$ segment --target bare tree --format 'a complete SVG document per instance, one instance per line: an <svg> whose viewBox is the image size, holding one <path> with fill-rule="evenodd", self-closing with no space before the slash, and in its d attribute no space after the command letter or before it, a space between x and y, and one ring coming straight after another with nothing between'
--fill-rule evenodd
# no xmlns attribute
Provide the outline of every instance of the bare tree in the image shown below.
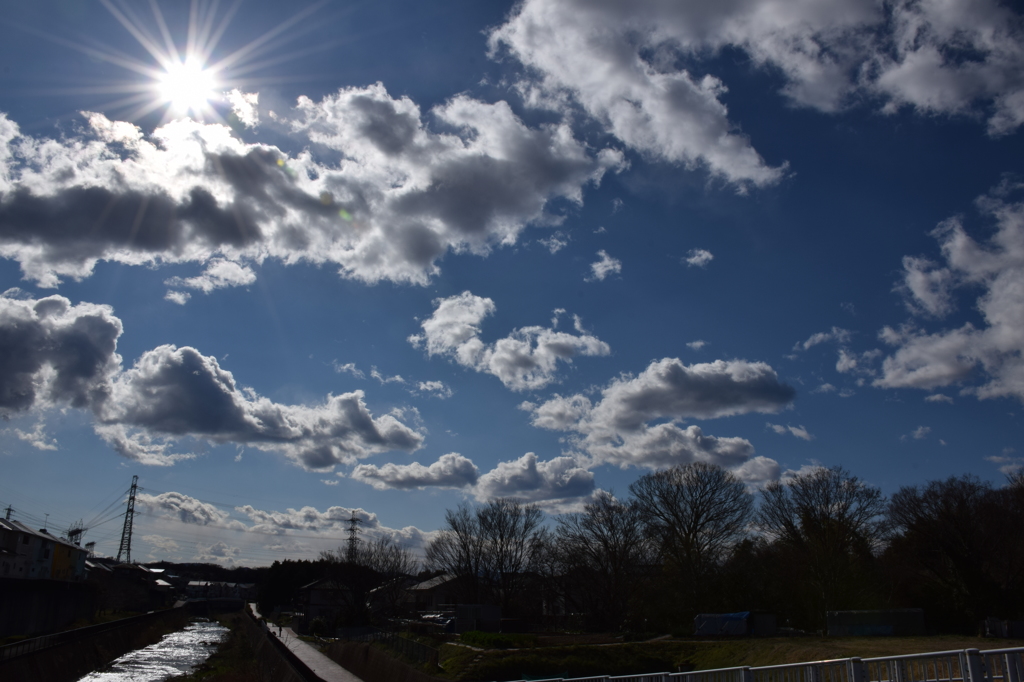
<svg viewBox="0 0 1024 682"><path fill-rule="evenodd" d="M559 579L565 581L564 596L568 604L588 614L589 628L599 630L617 630L623 626L634 609L636 598L643 584L642 575L652 559L651 544L644 532L643 522L637 504L620 502L610 492L600 492L592 502L585 505L583 512L566 514L559 517L552 545L558 566Z"/></svg>
<svg viewBox="0 0 1024 682"><path fill-rule="evenodd" d="M445 517L445 526L429 544L425 552L426 563L431 570L438 570L457 578L457 589L462 601L470 603L479 603L481 599L480 578L484 563L484 543L480 531L477 516L468 505L460 504L455 510L447 509Z"/></svg>
<svg viewBox="0 0 1024 682"><path fill-rule="evenodd" d="M703 462L692 463L645 475L629 486L647 531L657 543L669 571L675 577L690 611L699 611L709 596L709 582L727 557L733 546L744 537L752 514L753 502L743 483L732 473L718 466Z"/></svg>
<svg viewBox="0 0 1024 682"><path fill-rule="evenodd" d="M825 611L859 607L866 600L873 585L869 573L874 554L881 550L887 536L886 500L878 488L868 485L841 467L819 467L784 482L771 482L764 488L756 522L757 528L788 557L787 569L797 585L805 589L803 594L804 618L818 627L823 627Z"/></svg>
<svg viewBox="0 0 1024 682"><path fill-rule="evenodd" d="M466 504L446 512L446 526L428 546L426 552L427 563L433 569L440 570L459 578L466 601L481 602L487 594L507 612L514 610L515 599L522 590L525 573L531 568L541 548L544 534L540 526L544 515L535 505L524 505L521 501L511 498L499 498L473 511Z"/></svg>

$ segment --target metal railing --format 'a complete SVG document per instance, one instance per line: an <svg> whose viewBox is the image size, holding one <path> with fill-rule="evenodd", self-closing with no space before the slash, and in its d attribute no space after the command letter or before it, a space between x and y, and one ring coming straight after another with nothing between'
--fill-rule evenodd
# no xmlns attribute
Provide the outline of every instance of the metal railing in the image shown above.
<svg viewBox="0 0 1024 682"><path fill-rule="evenodd" d="M654 673L620 676L594 676L571 678L551 678L537 682L755 682L1024 682L1024 648L984 650L969 649L863 659L855 657L851 658L757 667L740 667L677 673Z"/></svg>

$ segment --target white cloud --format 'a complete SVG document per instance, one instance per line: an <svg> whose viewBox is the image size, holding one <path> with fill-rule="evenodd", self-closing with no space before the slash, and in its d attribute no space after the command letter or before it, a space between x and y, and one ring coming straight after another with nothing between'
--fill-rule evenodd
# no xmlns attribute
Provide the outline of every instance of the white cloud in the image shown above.
<svg viewBox="0 0 1024 682"><path fill-rule="evenodd" d="M926 426L920 426L913 431L911 435L915 439L920 440L926 438L929 433L931 432L931 428Z"/></svg>
<svg viewBox="0 0 1024 682"><path fill-rule="evenodd" d="M255 282L256 278L254 271L250 268L222 258L214 258L208 262L206 269L200 276L186 278L174 277L165 280L166 285L172 287L196 289L208 294L216 289L243 286L247 286ZM168 292L168 299L172 293ZM178 303L178 299L171 299Z"/></svg>
<svg viewBox="0 0 1024 682"><path fill-rule="evenodd" d="M173 291L169 291L165 294L164 299L179 305L185 305L191 297L191 294L187 292Z"/></svg>
<svg viewBox="0 0 1024 682"><path fill-rule="evenodd" d="M622 5L564 0L530 0L519 5L506 23L493 31L490 38L494 52L503 47L541 78L523 87L528 103L565 110L569 100L577 103L625 144L652 158L690 166L705 165L712 173L736 184L769 184L781 178L781 169L768 167L742 134L737 133L720 98L728 88L718 77L673 67L667 51L680 41L674 30L683 30L691 18L670 3L639 2Z"/></svg>
<svg viewBox="0 0 1024 682"><path fill-rule="evenodd" d="M688 253L685 261L689 267L697 267L704 268L712 261L714 257L712 253L704 249L691 249Z"/></svg>
<svg viewBox="0 0 1024 682"><path fill-rule="evenodd" d="M437 398L444 399L452 397L454 391L447 385L443 382L439 381L422 381L417 383L416 392L430 394Z"/></svg>
<svg viewBox="0 0 1024 682"><path fill-rule="evenodd" d="M365 379L365 374L356 367L355 363L348 363L342 364L335 360L333 360L332 365L336 373L347 373L358 379Z"/></svg>
<svg viewBox="0 0 1024 682"><path fill-rule="evenodd" d="M401 489L409 489L430 487L447 488L462 488L473 485L479 477L478 469L471 460L457 453L449 453L440 457L437 461L428 466L424 466L416 462L404 465L389 463L379 467L375 465L365 464L357 465L350 474L351 478L364 482L379 490L394 488Z"/></svg>
<svg viewBox="0 0 1024 682"><path fill-rule="evenodd" d="M288 263L335 264L341 276L371 282L386 280L424 284L439 271L436 261L448 250L486 254L495 246L513 244L527 224L556 225L562 219L546 210L553 198L581 204L584 185L599 182L605 171L622 168L623 154L607 148L594 153L574 138L567 123L528 128L505 102L490 104L459 95L429 112L446 133L429 130L417 105L407 98L393 98L379 85L344 89L317 102L301 97L291 122L281 117L299 141L328 148L342 156L341 162L319 163L308 150L293 157L270 145L244 143L226 126L182 119L165 124L148 136L132 125L87 112L84 131L58 140L27 136L0 113L0 256L18 261L26 278L52 288L64 277L86 278L100 259L135 265L232 262L237 265L272 258ZM197 287L224 284L200 276Z"/></svg>
<svg viewBox="0 0 1024 682"><path fill-rule="evenodd" d="M591 275L585 281L602 281L611 274L619 274L622 269L621 261L612 257L604 250L600 250L596 253L601 259L591 264Z"/></svg>
<svg viewBox="0 0 1024 682"><path fill-rule="evenodd" d="M833 384L829 383L823 383L812 391L812 393L826 393L835 392L837 389Z"/></svg>
<svg viewBox="0 0 1024 682"><path fill-rule="evenodd" d="M793 351L802 350L807 350L822 343L831 342L835 342L841 345L849 344L851 333L847 330L833 326L829 331L812 334L807 340L795 344Z"/></svg>
<svg viewBox="0 0 1024 682"><path fill-rule="evenodd" d="M405 380L401 375L385 376L379 372L377 368L374 365L371 369L370 376L380 382L382 385L391 383L406 384Z"/></svg>
<svg viewBox="0 0 1024 682"><path fill-rule="evenodd" d="M570 237L565 233L558 231L553 234L549 237L545 239L539 239L538 242L547 248L552 255L556 253L568 245Z"/></svg>
<svg viewBox="0 0 1024 682"><path fill-rule="evenodd" d="M412 451L419 447L424 437L392 415L372 416L365 405L363 391L328 396L319 406L277 404L236 383L233 374L221 368L217 360L190 347L160 346L143 354L130 369L123 370L116 349L122 326L110 307L84 303L73 306L65 297L52 296L37 300L0 297L0 356L20 360L0 367L0 414L14 414L36 408L71 406L92 411L95 431L123 456L145 464L168 464L194 455L170 452L173 445L185 437L204 439L214 443L248 444L264 450L279 452L307 468L326 468L392 449Z"/></svg>
<svg viewBox="0 0 1024 682"><path fill-rule="evenodd" d="M949 273L943 277L946 284L945 302L955 292L980 292L975 305L983 320L980 326L968 322L957 328L929 332L911 323L896 328L885 327L879 337L896 350L883 360L882 375L873 382L875 386L890 388L918 388L928 390L959 384L965 385L963 391L981 398L1012 397L1024 401L1024 317L1019 312L1024 309L1024 203L1009 203L1005 197L1020 188L1004 183L989 196L979 199L978 204L984 214L994 219L997 228L987 243L980 243L967 233L958 217L944 221L932 234L938 240L945 262L937 268ZM951 305L935 303L932 289L908 287L917 303L935 315L948 314Z"/></svg>
<svg viewBox="0 0 1024 682"><path fill-rule="evenodd" d="M766 428L768 428L780 435L790 434L805 441L809 441L814 439L814 436L809 433L804 426L778 425L779 424L766 423Z"/></svg>
<svg viewBox="0 0 1024 682"><path fill-rule="evenodd" d="M607 355L610 351L609 346L592 335L585 333L579 319L575 318L576 335L538 326L526 327L514 330L510 335L491 344L486 344L479 338L481 322L496 310L492 299L476 296L467 291L459 295L433 301L436 307L431 317L421 323L423 334L410 336L408 340L416 348L424 347L430 356L444 355L469 368L494 375L506 386L515 391L539 389L555 381L558 361L570 363L575 356Z"/></svg>
<svg viewBox="0 0 1024 682"><path fill-rule="evenodd" d="M244 93L236 88L225 94L226 99L231 105L231 111L246 128L256 128L259 124L258 101L258 93Z"/></svg>
<svg viewBox="0 0 1024 682"><path fill-rule="evenodd" d="M686 345L693 350L700 350L706 346L707 342L700 340L696 340L687 343Z"/></svg>
<svg viewBox="0 0 1024 682"><path fill-rule="evenodd" d="M525 0L491 36L492 52L506 50L528 68L529 80L519 85L529 104L565 111L575 103L626 145L656 159L702 167L738 186L771 184L781 178L785 167L770 167L734 125L722 98L729 86L703 65L726 49L744 52L752 65L781 76L782 94L798 105L830 113L866 102L880 102L886 114L907 106L923 114L985 116L991 136L1012 132L1024 121L1024 40L1021 15L996 0L897 0L885 4L869 0L803 0L781 3L770 0L744 0L718 4L648 0L620 3L579 0Z"/></svg>
<svg viewBox="0 0 1024 682"><path fill-rule="evenodd" d="M230 514L214 505L177 492L168 492L155 495L144 493L137 493L136 502L139 509L155 516L175 519L186 524L217 527L241 530L245 528L243 524L230 518Z"/></svg>
<svg viewBox="0 0 1024 682"><path fill-rule="evenodd" d="M39 450L50 451L56 451L59 445L55 438L48 435L45 431L45 421L39 420L31 431L25 431L16 428L12 429L4 429L1 433L11 433L20 440L28 443L33 447Z"/></svg>
<svg viewBox="0 0 1024 682"><path fill-rule="evenodd" d="M952 404L954 401L952 397L942 394L933 394L925 397L925 401L930 402L942 402Z"/></svg>

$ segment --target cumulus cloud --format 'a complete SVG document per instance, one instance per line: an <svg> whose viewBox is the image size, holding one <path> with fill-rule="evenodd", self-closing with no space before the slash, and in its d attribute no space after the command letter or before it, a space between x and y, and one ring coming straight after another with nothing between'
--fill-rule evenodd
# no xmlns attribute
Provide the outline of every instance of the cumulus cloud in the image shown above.
<svg viewBox="0 0 1024 682"><path fill-rule="evenodd" d="M178 492L168 492L155 495L139 492L136 497L136 505L141 511L154 516L174 519L187 524L228 528L240 530L244 529L244 525L237 521L231 520L229 513L220 509L214 505L199 500Z"/></svg>
<svg viewBox="0 0 1024 682"><path fill-rule="evenodd" d="M933 394L925 397L925 401L930 402L940 402L952 404L954 401L952 397L942 394Z"/></svg>
<svg viewBox="0 0 1024 682"><path fill-rule="evenodd" d="M555 381L558 361L570 363L578 355L589 356L610 354L609 346L584 330L578 317L573 319L578 336L537 325L514 330L510 335L491 344L486 344L480 338L480 323L495 312L496 306L491 299L477 296L468 291L458 295L434 301L435 312L420 324L424 333L408 337L414 347L425 349L429 356L444 355L465 367L494 375L508 388L518 391L539 389Z"/></svg>
<svg viewBox="0 0 1024 682"><path fill-rule="evenodd" d="M274 146L244 143L226 126L182 119L168 123L147 135L131 124L86 112L83 128L60 140L31 137L0 113L0 256L18 261L26 278L52 288L64 277L86 278L100 259L135 265L172 263L261 262L264 258L335 265L342 276L369 282L384 280L424 284L439 271L436 261L448 250L486 254L494 246L514 243L527 224L556 225L562 218L546 210L553 198L581 204L584 185L598 182L606 171L623 167L622 153L609 149L593 152L575 139L567 123L528 128L505 102L489 104L461 95L431 110L430 115L447 133L432 132L417 105L407 98L394 98L380 84L344 89L319 101L301 98L291 120L283 119L298 140L340 156L341 161L319 162L308 150L291 157Z"/></svg>
<svg viewBox="0 0 1024 682"><path fill-rule="evenodd" d="M356 466L351 473L351 478L364 482L380 490L392 488L409 489L430 487L447 488L462 488L475 484L479 475L478 469L471 460L457 453L449 453L440 457L437 461L428 466L424 466L416 462L404 465L389 463L379 467L375 465L363 464Z"/></svg>
<svg viewBox="0 0 1024 682"><path fill-rule="evenodd" d="M974 306L981 315L980 326L968 321L959 327L930 331L911 321L899 327L885 327L879 337L895 350L883 360L881 376L874 381L875 386L890 388L916 388L928 390L961 384L964 392L981 398L1012 397L1024 401L1024 317L1019 313L1024 307L1024 203L1008 201L1008 195L1022 188L1005 183L977 202L982 213L995 221L995 231L986 243L979 242L966 231L960 218L946 220L932 233L941 249L945 262L932 268L943 273L944 291L938 296L934 287L906 286L914 302L933 316L943 317L953 310L950 300L954 293L980 293Z"/></svg>
<svg viewBox="0 0 1024 682"><path fill-rule="evenodd" d="M796 391L779 380L774 370L766 364L738 360L686 365L677 359L667 358L652 363L638 376L623 375L605 387L596 403L583 395L557 396L540 404L525 402L519 407L531 413L532 424L536 427L575 433L570 443L584 455L587 467L606 463L622 467L634 466L656 468L698 460L714 462L730 468L742 467L753 456L754 448L747 439L707 436L699 426L682 426L681 420L695 418L706 419L753 412L774 413L790 405Z"/></svg>
<svg viewBox="0 0 1024 682"><path fill-rule="evenodd" d="M591 264L591 275L585 280L590 281L602 281L610 275L620 273L622 269L621 261L612 257L604 250L599 250L597 253L600 259Z"/></svg>
<svg viewBox="0 0 1024 682"><path fill-rule="evenodd" d="M814 439L814 436L809 433L804 426L778 425L779 424L766 423L766 428L768 428L780 435L790 434L805 441L809 441Z"/></svg>
<svg viewBox="0 0 1024 682"><path fill-rule="evenodd" d="M534 453L526 453L517 460L501 462L492 470L481 476L474 489L474 496L480 501L487 501L501 497L514 497L531 502L546 502L584 497L594 492L594 475L578 463L575 458L564 456L541 462Z"/></svg>
<svg viewBox="0 0 1024 682"><path fill-rule="evenodd" d="M412 451L419 447L424 437L391 415L372 416L367 408L361 391L329 396L319 405L288 405L275 403L236 383L232 373L221 368L218 360L189 347L161 346L144 353L130 369L124 370L115 348L123 326L110 307L84 303L73 305L65 297L53 296L41 299L17 299L0 296L0 413L12 414L38 408L68 406L90 410L95 419L95 431L123 456L147 464L167 464L191 454L170 452L171 446L180 438L200 438L216 443L239 443L281 453L307 468L326 468L392 449Z"/></svg>
<svg viewBox="0 0 1024 682"><path fill-rule="evenodd" d="M714 256L710 251L703 249L691 249L688 253L685 261L689 267L699 267L704 268L713 260Z"/></svg>
<svg viewBox="0 0 1024 682"><path fill-rule="evenodd" d="M696 340L687 343L686 345L693 350L697 351L703 349L707 344L707 342L700 340Z"/></svg>
<svg viewBox="0 0 1024 682"><path fill-rule="evenodd" d="M988 118L988 132L994 136L1011 132L1024 122L1024 32L1020 15L996 0L900 0L883 4L870 0L804 0L782 4L768 0L745 0L727 3L668 3L656 0L622 3L575 0L526 0L489 36L493 55L508 53L528 68L520 87L528 103L561 111L577 105L630 148L656 159L704 168L741 188L778 182L785 169L768 165L730 119L723 97L729 86L704 65L726 49L743 51L753 65L781 76L782 94L795 104L831 113L867 101L880 102L886 114L908 106L923 114L980 114Z"/></svg>
<svg viewBox="0 0 1024 682"><path fill-rule="evenodd" d="M666 3L641 2L622 5L561 0L531 0L520 5L506 23L494 30L489 38L493 52L505 48L540 78L520 86L530 104L564 109L567 102L575 102L625 144L652 158L692 166L702 165L733 183L763 185L777 181L783 171L768 166L729 120L726 106L720 101L727 88L718 77L675 67L665 51L680 40L673 32L684 29L691 19L685 10Z"/></svg>

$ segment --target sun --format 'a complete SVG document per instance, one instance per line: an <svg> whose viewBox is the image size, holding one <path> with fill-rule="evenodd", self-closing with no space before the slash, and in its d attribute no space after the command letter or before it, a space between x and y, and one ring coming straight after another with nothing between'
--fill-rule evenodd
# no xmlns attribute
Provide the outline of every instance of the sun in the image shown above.
<svg viewBox="0 0 1024 682"><path fill-rule="evenodd" d="M219 98L217 77L214 71L206 68L200 59L193 57L187 57L182 61L169 61L164 66L164 72L157 77L155 87L158 97L162 104L166 104L173 115L190 115L200 116L210 111L212 101Z"/></svg>

